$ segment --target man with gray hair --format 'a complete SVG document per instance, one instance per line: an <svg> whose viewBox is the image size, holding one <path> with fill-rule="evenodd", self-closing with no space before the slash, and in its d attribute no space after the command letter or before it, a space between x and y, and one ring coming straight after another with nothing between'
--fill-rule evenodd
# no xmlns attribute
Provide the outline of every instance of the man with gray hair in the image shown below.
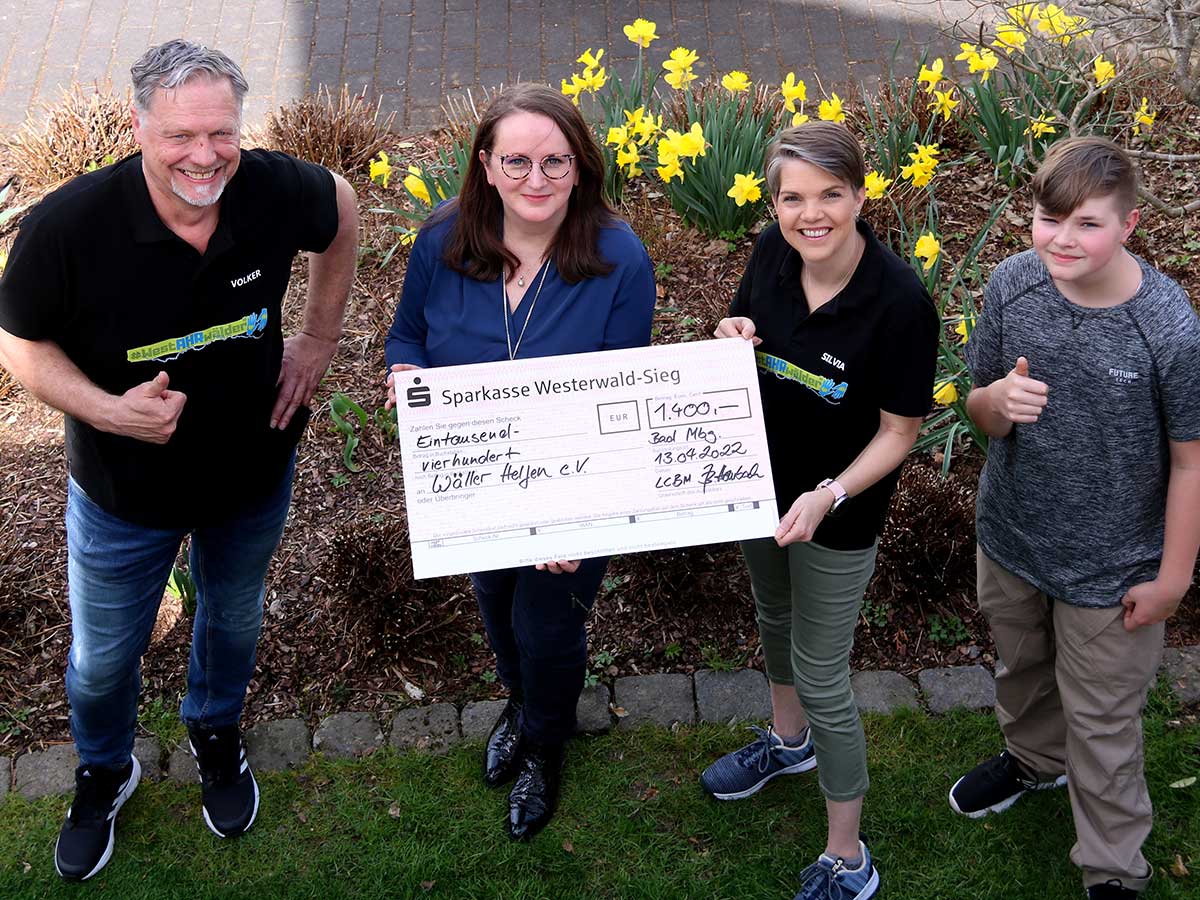
<svg viewBox="0 0 1200 900"><path fill-rule="evenodd" d="M55 866L64 879L88 879L109 862L117 812L136 787L141 769L132 752L143 656L169 574L184 536L191 534L190 563L197 599L186 695L179 708L200 773L203 821L220 837L240 835L255 821L260 794L245 757L239 722L261 625L265 575L288 514L296 448L314 392L336 349L357 253L357 207L352 187L328 170L281 153L240 149L242 102L248 86L238 66L224 54L180 39L150 49L131 67L135 97L130 119L141 153L75 179L48 196L23 221L0 286L0 361L36 398L65 413L69 473L66 515L72 642L65 679L78 758L75 796L56 845ZM310 254L302 330L284 340L280 319L293 259L300 250Z"/></svg>

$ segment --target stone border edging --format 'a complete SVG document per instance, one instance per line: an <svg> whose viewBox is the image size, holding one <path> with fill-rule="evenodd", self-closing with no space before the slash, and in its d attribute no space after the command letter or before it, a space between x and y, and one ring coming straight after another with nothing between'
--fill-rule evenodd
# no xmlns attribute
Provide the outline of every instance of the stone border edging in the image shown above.
<svg viewBox="0 0 1200 900"><path fill-rule="evenodd" d="M458 742L485 740L505 701L469 701L461 709L445 701L392 713L387 733L374 712L341 712L325 717L311 737L306 723L298 719L273 720L255 725L245 732L247 754L253 767L261 771L280 771L298 768L316 751L332 759L361 758L387 746L443 754ZM692 675L667 673L616 678L613 691L603 684L585 688L577 707L578 732L594 733L649 724L670 728L702 722L731 724L740 721L762 721L770 718L769 686L764 674L751 668L728 671L698 670ZM888 714L902 708L920 709L921 699L934 714L958 708L987 709L995 703L994 675L981 665L926 669L918 673L917 682L893 670L870 670L853 673L851 680L859 711ZM66 743L14 759L0 755L0 802L12 790L29 799L73 791L77 758L73 744ZM1200 703L1200 647L1165 648L1160 672L1182 704ZM155 738L137 738L133 747L146 779L158 780L164 776L160 763L163 748ZM172 749L165 776L178 784L198 781L196 766L185 744Z"/></svg>

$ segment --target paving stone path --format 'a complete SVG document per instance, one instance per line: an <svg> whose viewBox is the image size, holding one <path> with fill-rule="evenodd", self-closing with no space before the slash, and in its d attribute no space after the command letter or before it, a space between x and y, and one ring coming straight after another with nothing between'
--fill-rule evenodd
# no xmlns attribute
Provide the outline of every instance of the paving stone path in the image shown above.
<svg viewBox="0 0 1200 900"><path fill-rule="evenodd" d="M253 767L261 771L284 771L301 767L313 751L330 758L360 758L388 746L398 751L414 750L442 754L459 742L483 742L504 705L504 701L474 701L460 709L444 702L399 711L386 723L370 712L342 712L325 717L311 737L303 720L290 719L259 723L246 732L247 755ZM579 732L595 734L643 725L671 728L700 722L722 724L763 721L770 718L769 686L764 675L754 669L730 671L700 670L692 676L671 673L617 678L613 690L603 683L585 689L577 707ZM917 683L894 671L861 671L851 676L857 704L862 712L885 714L925 706L935 714L958 708L987 709L994 704L995 684L991 671L979 665L924 670L918 674ZM15 763L0 755L0 802L11 789L30 799L73 791L77 758L73 744L64 744L21 756ZM1200 703L1200 646L1166 650L1160 675L1182 703ZM199 777L186 743L171 750L165 775L176 783L195 783ZM133 749L148 780L163 778L160 761L163 750L156 739L138 738Z"/></svg>
<svg viewBox="0 0 1200 900"><path fill-rule="evenodd" d="M524 79L557 83L579 67L574 61L586 49L607 48L605 62L628 77L637 52L621 29L640 15L657 23L659 37L648 52L655 67L679 44L698 51L702 64L721 72L737 68L773 83L790 69L810 82L818 75L825 83L876 79L899 40L898 61L910 68L923 46L941 52L957 46L938 30L956 20L970 20L975 13L969 0L546 0L150 0L6 0L0 4L0 132L22 123L26 110L57 99L66 85L107 81L124 89L130 64L148 46L180 35L226 51L243 66L252 90L247 99L247 122L257 124L268 111L323 86L369 90L387 112L395 112L397 130L423 129L441 121L440 108L449 94Z"/></svg>

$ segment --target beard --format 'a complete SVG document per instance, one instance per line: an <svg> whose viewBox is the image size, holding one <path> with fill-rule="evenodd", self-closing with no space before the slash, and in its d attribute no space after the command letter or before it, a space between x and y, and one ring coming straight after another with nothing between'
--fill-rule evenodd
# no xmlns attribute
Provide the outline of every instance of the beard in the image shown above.
<svg viewBox="0 0 1200 900"><path fill-rule="evenodd" d="M222 172L219 182L205 189L204 194L198 196L189 194L184 186L177 183L173 178L170 183L172 191L177 197L192 206L201 208L212 206L218 202L227 183L226 176Z"/></svg>

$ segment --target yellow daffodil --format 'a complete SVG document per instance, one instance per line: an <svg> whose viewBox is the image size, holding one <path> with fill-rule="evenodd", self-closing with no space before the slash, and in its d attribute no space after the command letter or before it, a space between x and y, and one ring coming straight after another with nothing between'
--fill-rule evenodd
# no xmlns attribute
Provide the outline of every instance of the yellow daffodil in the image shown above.
<svg viewBox="0 0 1200 900"><path fill-rule="evenodd" d="M1093 75L1096 81L1098 87L1102 88L1115 77L1115 66L1101 55L1096 58L1093 65Z"/></svg>
<svg viewBox="0 0 1200 900"><path fill-rule="evenodd" d="M893 180L885 178L877 172L873 170L866 174L865 179L866 199L876 200L883 198L886 190Z"/></svg>
<svg viewBox="0 0 1200 900"><path fill-rule="evenodd" d="M605 141L606 145L619 146L624 145L630 141L630 136L626 126L615 126L609 128Z"/></svg>
<svg viewBox="0 0 1200 900"><path fill-rule="evenodd" d="M678 72L670 72L664 76L664 80L668 85L677 90L684 90L690 82L694 80L698 77L689 69L685 69Z"/></svg>
<svg viewBox="0 0 1200 900"><path fill-rule="evenodd" d="M1086 36L1093 32L1083 29L1088 20L1082 16L1075 16L1068 14L1066 10L1054 4L1047 4L1038 10L1037 29L1042 36L1053 38L1058 41L1061 45L1066 46L1075 38Z"/></svg>
<svg viewBox="0 0 1200 900"><path fill-rule="evenodd" d="M660 178L665 182L670 182L672 178L678 177L681 183L684 179L684 174L677 157L672 157L663 164L656 167L656 170Z"/></svg>
<svg viewBox="0 0 1200 900"><path fill-rule="evenodd" d="M638 17L632 24L624 26L623 30L628 40L636 44L643 49L648 48L652 41L658 39L656 32L656 23Z"/></svg>
<svg viewBox="0 0 1200 900"><path fill-rule="evenodd" d="M908 154L912 164L906 166L902 166L900 172L901 178L908 180L916 187L923 187L931 181L939 162L937 157L940 152L939 145L935 144L924 145L919 143L914 143L915 151Z"/></svg>
<svg viewBox="0 0 1200 900"><path fill-rule="evenodd" d="M942 79L944 64L943 58L939 58L935 59L933 65L929 67L922 65L917 78L918 83L923 83L927 85L925 89L926 93L932 93L935 89Z"/></svg>
<svg viewBox="0 0 1200 900"><path fill-rule="evenodd" d="M797 112L793 114L791 122L792 127L797 127L809 120L809 115Z"/></svg>
<svg viewBox="0 0 1200 900"><path fill-rule="evenodd" d="M415 197L426 205L432 205L431 197L427 187L424 181L421 177L421 170L415 166L408 166L408 172L403 181L404 187Z"/></svg>
<svg viewBox="0 0 1200 900"><path fill-rule="evenodd" d="M956 334L960 335L960 344L966 344L969 339L970 331L974 325L974 318L970 318L970 324L968 324L968 320L965 318L956 325L954 330Z"/></svg>
<svg viewBox="0 0 1200 900"><path fill-rule="evenodd" d="M698 55L694 51L681 47L676 47L671 53L669 58L663 62L662 66L669 73L663 78L673 89L682 90L693 80L697 77L692 71L692 67L698 59Z"/></svg>
<svg viewBox="0 0 1200 900"><path fill-rule="evenodd" d="M579 95L587 86L587 81L583 79L577 74L572 74L570 83L564 79L561 82L561 93L571 98L573 103L578 106L579 104Z"/></svg>
<svg viewBox="0 0 1200 900"><path fill-rule="evenodd" d="M1033 3L1023 3L1006 8L1006 14L1010 23L1014 26L1026 32L1036 29L1041 10L1041 5Z"/></svg>
<svg viewBox="0 0 1200 900"><path fill-rule="evenodd" d="M8 252L0 250L0 272L2 272L6 265L8 257Z"/></svg>
<svg viewBox="0 0 1200 900"><path fill-rule="evenodd" d="M943 406L949 406L960 398L953 380L949 380L940 383L936 386L933 395L934 402Z"/></svg>
<svg viewBox="0 0 1200 900"><path fill-rule="evenodd" d="M1017 24L1001 23L996 26L996 37L991 46L1004 50L1006 54L1010 55L1014 52L1023 52L1029 36L1028 30Z"/></svg>
<svg viewBox="0 0 1200 900"><path fill-rule="evenodd" d="M744 92L749 90L750 86L750 82L746 73L738 70L735 70L722 77L722 86L727 90L733 93Z"/></svg>
<svg viewBox="0 0 1200 900"><path fill-rule="evenodd" d="M1056 130L1052 124L1054 120L1052 116L1041 115L1031 120L1024 133L1031 134L1035 138L1040 138L1048 134L1055 134Z"/></svg>
<svg viewBox="0 0 1200 900"><path fill-rule="evenodd" d="M830 99L819 102L818 115L821 120L842 123L846 119L841 100L837 94L832 93Z"/></svg>
<svg viewBox="0 0 1200 900"><path fill-rule="evenodd" d="M582 79L587 90L594 92L598 91L603 87L607 80L605 67L599 67L598 69L586 68L582 75Z"/></svg>
<svg viewBox="0 0 1200 900"><path fill-rule="evenodd" d="M1148 106L1148 99L1142 96L1140 106L1135 115L1135 123L1133 127L1133 134L1140 135L1143 129L1148 132L1152 130L1154 126L1156 117L1156 112L1150 110Z"/></svg>
<svg viewBox="0 0 1200 900"><path fill-rule="evenodd" d="M795 101L798 101L803 104L807 98L806 85L804 81L795 79L794 72L789 72L781 86L780 90L785 100L785 107L789 112L796 113Z"/></svg>
<svg viewBox="0 0 1200 900"><path fill-rule="evenodd" d="M734 185L728 190L727 195L735 200L736 205L740 207L749 202L753 203L759 200L762 195L759 185L763 183L763 179L754 177L756 173L752 170L747 174L734 174Z"/></svg>
<svg viewBox="0 0 1200 900"><path fill-rule="evenodd" d="M677 47L672 50L668 59L663 62L662 67L670 72L677 72L690 69L699 58L696 52L683 47Z"/></svg>
<svg viewBox="0 0 1200 900"><path fill-rule="evenodd" d="M629 130L630 138L637 141L638 145L644 145L654 138L661 129L662 121L661 113L656 119L653 115L646 115L642 106L633 111L625 111L626 126Z"/></svg>
<svg viewBox="0 0 1200 900"><path fill-rule="evenodd" d="M600 60L604 54L604 50L599 48L593 56L593 49L589 48L575 61L584 64L586 68L598 68L600 65Z"/></svg>
<svg viewBox="0 0 1200 900"><path fill-rule="evenodd" d="M917 163L924 165L930 165L936 167L939 161L937 158L940 154L940 147L937 143L925 145L918 142L914 144L914 152L910 153L910 159Z"/></svg>
<svg viewBox="0 0 1200 900"><path fill-rule="evenodd" d="M399 243L403 246L410 246L414 243L418 233L417 229L409 227L400 232Z"/></svg>
<svg viewBox="0 0 1200 900"><path fill-rule="evenodd" d="M928 108L935 110L935 115L939 113L943 115L945 121L949 121L955 107L961 102L953 98L953 87L949 90L944 92L936 90L933 92L935 96L934 101L928 104Z"/></svg>
<svg viewBox="0 0 1200 900"><path fill-rule="evenodd" d="M923 271L929 271L936 261L940 252L940 243L931 232L925 232L918 239L913 254L916 258L925 260L922 267Z"/></svg>
<svg viewBox="0 0 1200 900"><path fill-rule="evenodd" d="M639 166L640 160L640 156L635 143L631 142L625 146L618 149L616 156L616 164L620 167L624 166L628 167L626 173L627 177L634 177L643 173Z"/></svg>
<svg viewBox="0 0 1200 900"><path fill-rule="evenodd" d="M378 159L372 158L370 162L369 176L372 181L380 184L385 188L387 187L391 172L391 168L387 154L381 150Z"/></svg>
<svg viewBox="0 0 1200 900"><path fill-rule="evenodd" d="M934 172L933 168L924 165L916 164L901 166L900 173L902 179L910 180L915 187L922 187L928 184L932 179Z"/></svg>
<svg viewBox="0 0 1200 900"><path fill-rule="evenodd" d="M956 61L967 61L970 74L982 72L981 81L986 82L991 72L998 65L999 59L993 50L986 47L981 48L976 45L964 42L959 44L962 51L955 57Z"/></svg>
<svg viewBox="0 0 1200 900"><path fill-rule="evenodd" d="M982 48L979 53L968 60L969 73L973 74L981 72L981 82L986 82L992 70L997 67L999 59L995 52L988 48Z"/></svg>
<svg viewBox="0 0 1200 900"><path fill-rule="evenodd" d="M677 135L675 142L677 156L688 156L694 164L697 156L705 155L706 142L700 122L692 123L689 131Z"/></svg>

